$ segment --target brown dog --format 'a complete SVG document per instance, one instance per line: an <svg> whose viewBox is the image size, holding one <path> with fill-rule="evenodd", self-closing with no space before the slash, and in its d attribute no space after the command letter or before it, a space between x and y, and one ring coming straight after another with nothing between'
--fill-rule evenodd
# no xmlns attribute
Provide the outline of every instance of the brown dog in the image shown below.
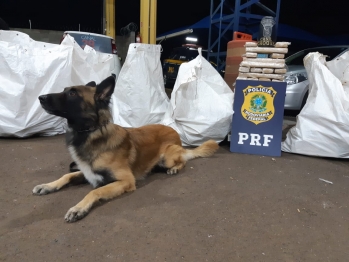
<svg viewBox="0 0 349 262"><path fill-rule="evenodd" d="M136 189L135 180L146 175L154 166L159 165L168 169L167 174L174 174L183 168L187 161L196 157L209 157L218 149L218 145L214 140L209 140L193 150L185 149L181 146L181 140L176 131L169 127L161 125L150 125L137 128L126 128L113 124L109 106L110 99L114 90L115 82L114 77L109 77L97 85L93 81L85 86L75 86L66 88L60 93L43 95L39 97L42 107L49 113L67 119L69 128L66 135L68 149L73 159L79 167L80 171L66 174L59 179L50 183L34 186L33 194L41 195L48 194L59 190L70 183L88 181L95 189L88 193L83 200L69 210L65 216L66 222L73 222L86 216L95 203L101 200L106 200L114 198L122 194Z"/></svg>

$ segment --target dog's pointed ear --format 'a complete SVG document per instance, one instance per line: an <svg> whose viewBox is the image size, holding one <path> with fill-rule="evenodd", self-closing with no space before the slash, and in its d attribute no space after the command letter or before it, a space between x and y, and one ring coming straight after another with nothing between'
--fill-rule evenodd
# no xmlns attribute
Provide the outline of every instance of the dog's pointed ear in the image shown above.
<svg viewBox="0 0 349 262"><path fill-rule="evenodd" d="M98 85L97 84L96 92L95 97L96 95L96 99L101 100L109 100L114 91L115 85L115 79L112 75L104 80Z"/></svg>
<svg viewBox="0 0 349 262"><path fill-rule="evenodd" d="M92 81L88 83L84 86L95 87L96 87L96 82L94 81Z"/></svg>

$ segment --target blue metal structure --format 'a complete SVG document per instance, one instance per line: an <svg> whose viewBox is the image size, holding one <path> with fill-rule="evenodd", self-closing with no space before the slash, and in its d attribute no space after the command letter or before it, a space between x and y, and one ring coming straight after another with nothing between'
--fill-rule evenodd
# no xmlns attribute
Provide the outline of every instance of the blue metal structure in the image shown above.
<svg viewBox="0 0 349 262"><path fill-rule="evenodd" d="M275 18L276 35L278 26L281 0L276 0L276 12L273 11L261 3L260 0L234 0L222 0L211 0L210 17L210 22L208 46L208 55L207 59L214 58L217 65L216 69L220 71L224 68L225 64L226 51L221 52L226 49L226 45L222 49L223 44L225 45L232 40L232 32L238 31L251 34L254 40L258 35L258 30L261 19L267 15ZM220 2L217 6L214 3ZM257 10L259 14L254 14ZM232 7L232 3L234 3L234 8ZM260 14L264 13L264 15Z"/></svg>

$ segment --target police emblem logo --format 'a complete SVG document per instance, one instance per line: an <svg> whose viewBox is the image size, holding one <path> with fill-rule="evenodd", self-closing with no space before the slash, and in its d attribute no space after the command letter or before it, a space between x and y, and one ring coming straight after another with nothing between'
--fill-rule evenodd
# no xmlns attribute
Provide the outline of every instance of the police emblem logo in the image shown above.
<svg viewBox="0 0 349 262"><path fill-rule="evenodd" d="M274 117L275 112L274 103L274 99L277 93L272 87L265 87L261 85L257 86L249 86L243 90L244 98L244 102L241 108L241 113L244 118L249 121L257 125L258 124L266 122L270 120Z"/></svg>

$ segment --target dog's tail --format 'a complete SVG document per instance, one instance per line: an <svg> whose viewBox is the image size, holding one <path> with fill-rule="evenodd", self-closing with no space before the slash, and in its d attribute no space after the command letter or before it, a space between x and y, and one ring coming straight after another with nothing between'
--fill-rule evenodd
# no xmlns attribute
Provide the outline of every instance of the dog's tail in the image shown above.
<svg viewBox="0 0 349 262"><path fill-rule="evenodd" d="M217 151L219 147L218 143L213 140L209 140L205 142L198 147L194 149L187 149L184 154L183 157L184 157L186 161L192 159L199 157L208 157L212 155Z"/></svg>

